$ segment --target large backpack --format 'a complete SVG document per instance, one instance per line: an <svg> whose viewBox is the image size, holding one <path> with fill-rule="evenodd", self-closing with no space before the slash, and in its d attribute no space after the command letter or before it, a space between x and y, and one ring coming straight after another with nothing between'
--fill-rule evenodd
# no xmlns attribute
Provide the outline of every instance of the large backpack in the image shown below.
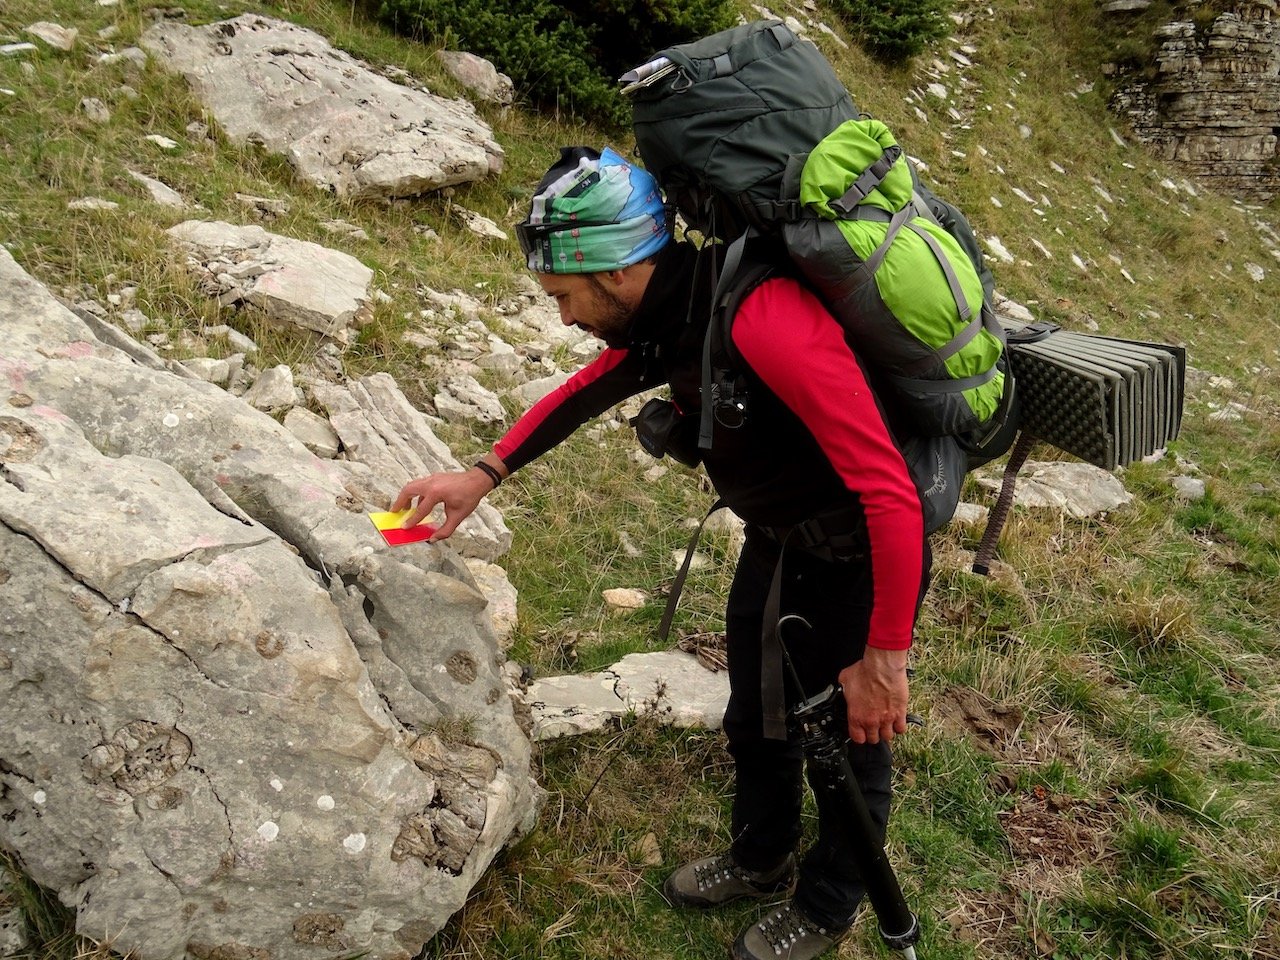
<svg viewBox="0 0 1280 960"><path fill-rule="evenodd" d="M730 245L717 283L706 356L722 356L734 309L761 274L745 268L754 248L777 249L777 242L849 334L900 428L909 466L924 503L927 529L935 529L952 516L965 469L1002 453L1012 438L1012 379L1005 364L1003 332L989 307L992 280L964 215L922 186L908 158L881 122L859 118L849 94L819 50L777 21L758 21L666 50L622 79L633 106L637 151L691 228ZM708 399L728 386L726 373L704 362L704 393ZM704 401L700 446L710 446L712 403Z"/></svg>

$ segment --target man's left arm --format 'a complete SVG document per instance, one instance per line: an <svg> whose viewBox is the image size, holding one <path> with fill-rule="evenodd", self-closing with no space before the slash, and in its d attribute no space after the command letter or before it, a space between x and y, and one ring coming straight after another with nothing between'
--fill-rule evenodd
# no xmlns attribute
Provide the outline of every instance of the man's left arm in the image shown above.
<svg viewBox="0 0 1280 960"><path fill-rule="evenodd" d="M844 338L843 330L812 294L794 282L776 281L762 285L747 298L735 319L732 332L735 347L760 378L804 422L849 490L859 498L867 523L872 575L872 612L864 659L846 667L839 676L848 706L851 739L859 743L884 741L905 730L908 692L906 668L925 565L925 545L921 504L907 465L888 428L864 372Z"/></svg>

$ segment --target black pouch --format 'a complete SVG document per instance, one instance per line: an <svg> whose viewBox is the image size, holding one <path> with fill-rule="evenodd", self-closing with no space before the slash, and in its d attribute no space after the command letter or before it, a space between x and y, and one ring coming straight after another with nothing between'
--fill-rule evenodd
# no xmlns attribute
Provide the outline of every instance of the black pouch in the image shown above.
<svg viewBox="0 0 1280 960"><path fill-rule="evenodd" d="M698 415L684 414L670 401L654 397L647 402L630 422L643 449L656 459L667 455L688 467L696 467L702 461L697 441L698 427Z"/></svg>

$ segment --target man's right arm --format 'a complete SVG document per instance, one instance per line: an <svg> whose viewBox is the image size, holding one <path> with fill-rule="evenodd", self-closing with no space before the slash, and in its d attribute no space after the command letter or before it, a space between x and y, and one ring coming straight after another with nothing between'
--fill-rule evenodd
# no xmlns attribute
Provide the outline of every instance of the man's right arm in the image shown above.
<svg viewBox="0 0 1280 960"><path fill-rule="evenodd" d="M621 401L656 384L644 375L641 358L626 350L608 349L528 410L496 444L493 451L481 459L503 479L564 440L580 426ZM402 524L407 527L418 524L440 504L445 508L445 518L432 540L446 539L497 484L487 471L477 466L463 472L443 473L415 479L400 490L391 508L393 512L413 506L415 511Z"/></svg>

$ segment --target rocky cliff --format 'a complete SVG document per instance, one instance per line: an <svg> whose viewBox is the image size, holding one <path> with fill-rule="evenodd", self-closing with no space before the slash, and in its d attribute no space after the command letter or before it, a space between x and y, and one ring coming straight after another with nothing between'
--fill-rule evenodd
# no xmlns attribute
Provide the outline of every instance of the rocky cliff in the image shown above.
<svg viewBox="0 0 1280 960"><path fill-rule="evenodd" d="M1269 200L1280 191L1280 161L1277 157L1277 131L1280 127L1280 39L1275 31L1276 0L1241 0L1219 13L1205 3L1182 3L1175 8L1176 19L1157 25L1152 38L1153 58L1146 66L1112 65L1119 79L1112 107L1128 119L1137 137L1214 189L1242 199ZM1150 0L1109 0L1102 9L1119 20L1149 15Z"/></svg>

